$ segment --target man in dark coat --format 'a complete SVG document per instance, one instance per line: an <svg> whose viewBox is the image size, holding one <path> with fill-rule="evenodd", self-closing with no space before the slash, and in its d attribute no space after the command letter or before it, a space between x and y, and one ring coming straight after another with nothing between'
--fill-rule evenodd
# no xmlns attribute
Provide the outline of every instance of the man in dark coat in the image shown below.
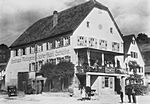
<svg viewBox="0 0 150 104"><path fill-rule="evenodd" d="M135 91L133 87L129 87L128 91L127 92L129 103L131 103L131 95L132 97L133 103L136 103L136 98L135 94L136 96Z"/></svg>
<svg viewBox="0 0 150 104"><path fill-rule="evenodd" d="M132 89L130 86L127 91L127 94L128 98L130 104L131 102Z"/></svg>

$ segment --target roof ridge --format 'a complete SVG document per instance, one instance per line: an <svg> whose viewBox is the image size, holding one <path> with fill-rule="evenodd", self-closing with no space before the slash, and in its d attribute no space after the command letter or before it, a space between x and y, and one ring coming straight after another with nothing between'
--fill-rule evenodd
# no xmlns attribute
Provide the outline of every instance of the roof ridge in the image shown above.
<svg viewBox="0 0 150 104"><path fill-rule="evenodd" d="M50 38L60 34L65 33L70 31L74 31L80 24L83 20L89 13L92 9L92 8L97 7L97 8L105 10L109 12L108 8L102 4L98 2L95 0L89 0L89 1L82 3L72 7L70 7L61 11L58 11L58 22L56 26L54 27L52 26L53 22L52 23L53 19L52 20L53 15L48 16L40 19L38 20L26 29L11 45L10 48L16 48L14 47L24 46L25 44L29 44L35 42L42 41L42 40Z"/></svg>

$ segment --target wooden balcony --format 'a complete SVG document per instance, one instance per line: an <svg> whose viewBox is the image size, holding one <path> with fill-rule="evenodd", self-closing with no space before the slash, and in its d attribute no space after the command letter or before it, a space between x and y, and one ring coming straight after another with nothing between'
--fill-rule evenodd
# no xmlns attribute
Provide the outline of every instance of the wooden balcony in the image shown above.
<svg viewBox="0 0 150 104"><path fill-rule="evenodd" d="M77 69L77 73L82 73L91 72L102 73L106 73L110 74L108 73L113 74L124 74L118 69L120 68L110 67L105 67L105 66L97 68L98 69L95 69L91 66L77 66L76 69Z"/></svg>

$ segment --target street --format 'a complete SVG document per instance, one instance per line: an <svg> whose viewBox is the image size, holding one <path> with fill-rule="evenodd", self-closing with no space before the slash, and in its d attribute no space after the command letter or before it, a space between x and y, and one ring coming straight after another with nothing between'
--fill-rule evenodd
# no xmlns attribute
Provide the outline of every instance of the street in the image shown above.
<svg viewBox="0 0 150 104"><path fill-rule="evenodd" d="M120 104L120 99L119 95L105 95L91 97L93 98L90 100L86 100L84 101L78 100L82 97L76 96L70 97L69 94L65 93L66 94L62 93L53 93L47 92L49 93L44 93L36 95L32 94L34 95L26 95L20 94L17 96L9 97L6 95L0 95L0 104ZM150 100L150 95L147 95L143 96L137 96L137 104L149 104ZM126 96L124 103L122 104L130 104L132 103L127 103L128 101Z"/></svg>

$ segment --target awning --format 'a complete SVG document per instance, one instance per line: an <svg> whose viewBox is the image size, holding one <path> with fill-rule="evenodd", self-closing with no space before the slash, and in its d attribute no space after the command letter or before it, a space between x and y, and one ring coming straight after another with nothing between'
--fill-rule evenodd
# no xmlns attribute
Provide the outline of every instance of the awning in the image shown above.
<svg viewBox="0 0 150 104"><path fill-rule="evenodd" d="M48 78L44 78L43 76L38 76L37 75L36 80L44 80L44 81Z"/></svg>

